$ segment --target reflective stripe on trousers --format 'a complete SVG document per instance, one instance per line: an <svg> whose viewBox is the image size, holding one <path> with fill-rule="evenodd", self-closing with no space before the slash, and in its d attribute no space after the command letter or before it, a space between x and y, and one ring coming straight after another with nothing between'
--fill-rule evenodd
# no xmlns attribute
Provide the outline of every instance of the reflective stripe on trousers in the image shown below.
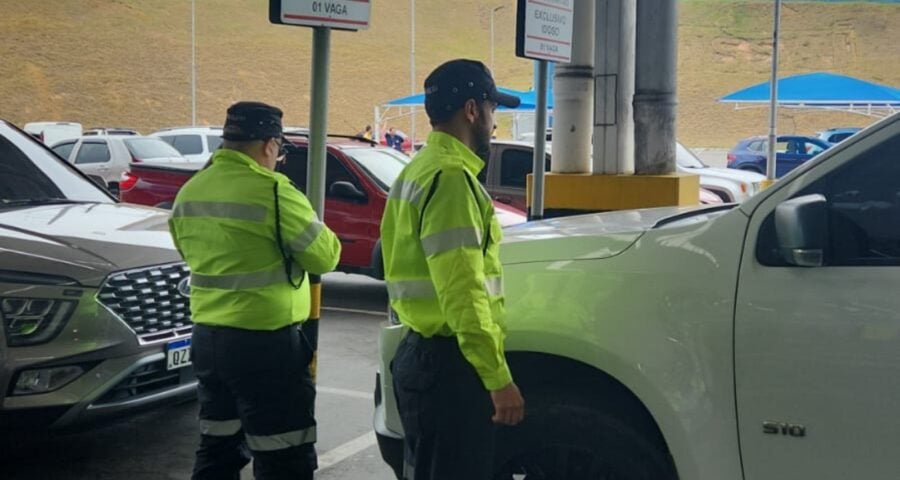
<svg viewBox="0 0 900 480"><path fill-rule="evenodd" d="M200 419L201 434L204 435L225 437L237 434L241 428L241 423L239 419L221 420L216 420Z"/></svg>
<svg viewBox="0 0 900 480"><path fill-rule="evenodd" d="M273 451L286 449L310 443L315 443L317 439L317 434L316 427L312 426L305 429L271 435L253 435L247 434L246 438L249 448L254 451Z"/></svg>

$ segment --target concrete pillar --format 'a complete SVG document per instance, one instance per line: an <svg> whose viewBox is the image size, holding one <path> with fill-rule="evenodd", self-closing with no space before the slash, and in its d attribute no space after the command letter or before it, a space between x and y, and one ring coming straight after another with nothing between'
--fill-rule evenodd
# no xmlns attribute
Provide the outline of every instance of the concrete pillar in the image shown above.
<svg viewBox="0 0 900 480"><path fill-rule="evenodd" d="M676 104L677 34L677 11L676 0L637 0L636 61L634 107L635 135L635 171L639 174L667 174L676 172Z"/></svg>
<svg viewBox="0 0 900 480"><path fill-rule="evenodd" d="M596 39L594 71L595 95L593 150L593 172L607 174L634 174L634 126L633 107L635 63L635 41L636 9L635 0L596 0Z"/></svg>
<svg viewBox="0 0 900 480"><path fill-rule="evenodd" d="M556 65L553 81L554 107L553 144L557 146L552 152L551 163L551 171L555 173L591 173L591 143L594 100L593 72L595 39L594 34L594 0L575 0L573 7L573 26L572 63Z"/></svg>

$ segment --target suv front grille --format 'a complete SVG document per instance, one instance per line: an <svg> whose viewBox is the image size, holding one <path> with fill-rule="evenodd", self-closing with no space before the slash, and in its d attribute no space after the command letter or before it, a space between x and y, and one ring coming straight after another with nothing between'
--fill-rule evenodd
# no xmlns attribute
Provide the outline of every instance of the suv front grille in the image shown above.
<svg viewBox="0 0 900 480"><path fill-rule="evenodd" d="M189 298L179 291L178 284L189 277L189 268L183 263L149 267L122 272L111 275L100 290L98 296L99 301L128 324L135 332L140 340L148 342L172 338L190 333L192 329Z"/></svg>

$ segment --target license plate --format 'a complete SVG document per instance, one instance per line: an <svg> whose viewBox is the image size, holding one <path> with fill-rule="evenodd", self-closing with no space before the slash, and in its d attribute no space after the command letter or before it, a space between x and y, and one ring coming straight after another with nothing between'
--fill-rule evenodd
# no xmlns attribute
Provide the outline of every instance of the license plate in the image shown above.
<svg viewBox="0 0 900 480"><path fill-rule="evenodd" d="M171 342L166 346L167 364L167 370L172 370L185 367L191 365L191 360L190 356L191 350L191 338L187 338L177 341Z"/></svg>

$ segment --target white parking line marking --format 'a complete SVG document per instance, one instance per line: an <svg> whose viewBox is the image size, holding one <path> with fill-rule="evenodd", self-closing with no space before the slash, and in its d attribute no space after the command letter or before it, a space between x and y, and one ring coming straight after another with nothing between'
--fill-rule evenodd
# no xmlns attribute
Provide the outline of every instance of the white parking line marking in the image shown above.
<svg viewBox="0 0 900 480"><path fill-rule="evenodd" d="M323 306L322 310L336 311L338 312L353 313L369 315L386 317L387 313L383 311L375 311L358 309L354 309L335 307L331 307Z"/></svg>
<svg viewBox="0 0 900 480"><path fill-rule="evenodd" d="M318 386L316 388L317 392L326 393L344 396L369 400L372 400L373 396L373 393L364 392L346 389L336 388L332 387Z"/></svg>
<svg viewBox="0 0 900 480"><path fill-rule="evenodd" d="M325 453L318 456L319 472L329 468L373 446L377 443L375 433L370 431Z"/></svg>

